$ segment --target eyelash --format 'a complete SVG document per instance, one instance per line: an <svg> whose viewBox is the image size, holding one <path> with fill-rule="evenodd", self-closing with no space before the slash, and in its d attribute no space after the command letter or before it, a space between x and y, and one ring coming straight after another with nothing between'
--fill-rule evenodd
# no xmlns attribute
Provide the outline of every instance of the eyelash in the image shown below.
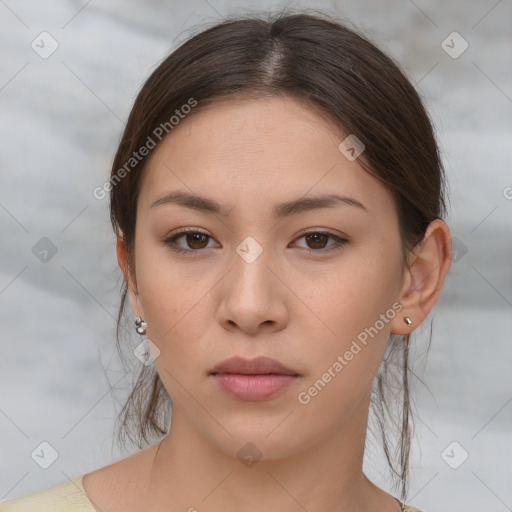
<svg viewBox="0 0 512 512"><path fill-rule="evenodd" d="M165 239L164 242L171 250L179 254L186 254L190 256L198 256L200 252L203 252L207 249L184 249L176 246L175 242L180 238L187 234L199 234L211 239L213 237L195 229L185 229L187 230L182 230ZM341 249L348 241L348 240L327 232L317 231L308 231L297 238L299 239L308 235L317 234L326 235L336 240L336 243L331 245L328 249L302 249L309 253L317 255L320 253L326 253Z"/></svg>

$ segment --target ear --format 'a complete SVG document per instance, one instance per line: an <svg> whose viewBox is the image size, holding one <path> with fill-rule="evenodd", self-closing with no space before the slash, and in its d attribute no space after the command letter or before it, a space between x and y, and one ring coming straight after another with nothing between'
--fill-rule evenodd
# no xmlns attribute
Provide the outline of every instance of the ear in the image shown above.
<svg viewBox="0 0 512 512"><path fill-rule="evenodd" d="M419 326L433 308L439 296L446 276L451 265L451 238L450 231L446 223L440 219L436 219L429 224L422 241L409 253L409 268L405 270L403 282L398 301L404 307L391 323L391 332L397 334L408 334ZM412 321L412 325L408 326L404 321L404 317L409 317Z"/></svg>
<svg viewBox="0 0 512 512"><path fill-rule="evenodd" d="M128 266L126 245L122 233L120 233L117 237L116 251L118 263L124 275L127 285L128 295L131 308L135 316L139 316L145 318L138 293L136 284L130 275Z"/></svg>

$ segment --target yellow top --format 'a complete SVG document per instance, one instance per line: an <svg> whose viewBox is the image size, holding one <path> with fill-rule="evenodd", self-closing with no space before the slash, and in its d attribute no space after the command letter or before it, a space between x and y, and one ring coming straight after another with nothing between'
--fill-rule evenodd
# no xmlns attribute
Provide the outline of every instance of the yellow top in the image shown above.
<svg viewBox="0 0 512 512"><path fill-rule="evenodd" d="M9 500L0 503L0 512L96 512L96 510L88 498L82 484L83 473L61 484ZM418 509L402 504L402 512L421 512Z"/></svg>
<svg viewBox="0 0 512 512"><path fill-rule="evenodd" d="M82 484L82 479L85 473L73 478L61 484L9 500L0 503L0 512L97 512L88 498Z"/></svg>

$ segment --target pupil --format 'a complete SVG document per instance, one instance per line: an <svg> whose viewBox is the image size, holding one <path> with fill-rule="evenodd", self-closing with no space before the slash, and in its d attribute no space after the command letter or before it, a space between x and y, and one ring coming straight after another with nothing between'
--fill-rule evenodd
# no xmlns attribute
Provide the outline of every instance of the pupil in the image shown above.
<svg viewBox="0 0 512 512"><path fill-rule="evenodd" d="M321 242L318 241L318 238L325 238L326 236L326 235L319 233L315 234L308 235L308 238L312 238L314 239L313 241L314 245L316 243L320 243L322 246Z"/></svg>
<svg viewBox="0 0 512 512"><path fill-rule="evenodd" d="M190 246L194 247L194 243L196 243L200 244L200 242L205 240L201 240L201 237L206 238L206 235L198 233L193 233L195 234L190 234L188 235L189 239L189 244ZM192 240L190 240L191 237Z"/></svg>

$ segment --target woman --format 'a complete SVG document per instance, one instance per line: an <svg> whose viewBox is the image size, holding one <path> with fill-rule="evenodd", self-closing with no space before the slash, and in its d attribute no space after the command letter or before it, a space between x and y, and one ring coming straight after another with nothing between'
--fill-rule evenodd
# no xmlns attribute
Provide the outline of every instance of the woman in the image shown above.
<svg viewBox="0 0 512 512"><path fill-rule="evenodd" d="M112 224L117 238L117 258L125 279L119 320L128 297L143 349L135 351L144 363L139 381L122 413L125 431L135 411L143 450L60 485L0 504L0 512L27 510L112 511L315 510L382 512L418 511L405 503L411 423L408 389L409 334L425 320L438 298L451 261L450 231L445 221L444 175L431 123L416 91L393 61L357 32L322 14L278 14L268 21L255 17L231 19L209 28L185 42L159 65L142 87L131 112L113 164L110 180L94 193L110 192ZM399 475L402 490L400 501L374 484L363 473L362 466L370 403L376 404L390 468ZM390 355L401 354L403 403L398 422L401 426L398 462L390 455L386 417L386 372ZM172 396L170 427L166 412Z"/></svg>

